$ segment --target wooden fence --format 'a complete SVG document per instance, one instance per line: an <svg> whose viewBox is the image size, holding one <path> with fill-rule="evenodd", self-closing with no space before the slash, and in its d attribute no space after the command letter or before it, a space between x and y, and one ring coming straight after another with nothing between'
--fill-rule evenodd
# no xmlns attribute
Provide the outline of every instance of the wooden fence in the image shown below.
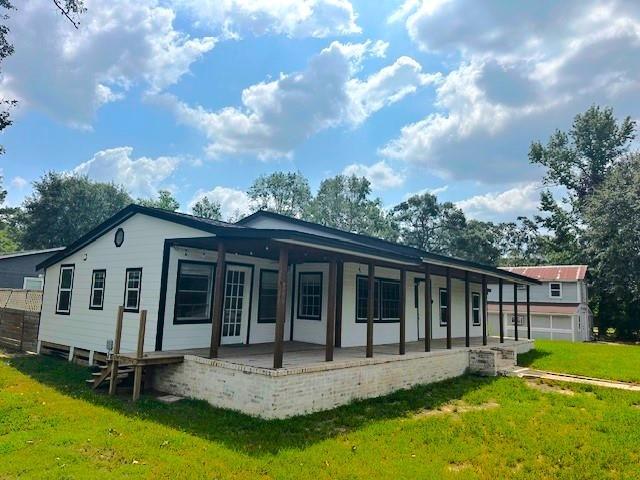
<svg viewBox="0 0 640 480"><path fill-rule="evenodd" d="M37 347L37 340L42 300L42 291L11 289L0 289L0 347L16 350L35 351Z"/></svg>
<svg viewBox="0 0 640 480"><path fill-rule="evenodd" d="M30 351L36 351L38 330L41 313L7 308L0 308L0 347L3 347L15 350Z"/></svg>

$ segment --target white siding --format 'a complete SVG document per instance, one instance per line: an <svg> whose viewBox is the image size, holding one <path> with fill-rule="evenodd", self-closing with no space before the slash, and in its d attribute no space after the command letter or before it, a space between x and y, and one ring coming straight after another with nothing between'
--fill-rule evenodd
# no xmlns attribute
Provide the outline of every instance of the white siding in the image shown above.
<svg viewBox="0 0 640 480"><path fill-rule="evenodd" d="M106 351L106 340L114 338L117 307L123 304L125 275L126 268L142 267L142 277L140 308L148 310L145 344L145 350L153 350L155 346L156 331L164 240L168 238L199 236L207 236L202 231L141 214L136 214L69 257L47 269L39 334L39 340L47 341L91 350ZM55 314L60 264L75 264L70 316ZM103 310L89 310L89 304L92 273L93 269L106 269L106 279ZM136 345L139 321L137 313L125 313L124 318L121 351L133 351ZM114 232L121 226L126 236L123 244L119 249L114 246Z"/></svg>

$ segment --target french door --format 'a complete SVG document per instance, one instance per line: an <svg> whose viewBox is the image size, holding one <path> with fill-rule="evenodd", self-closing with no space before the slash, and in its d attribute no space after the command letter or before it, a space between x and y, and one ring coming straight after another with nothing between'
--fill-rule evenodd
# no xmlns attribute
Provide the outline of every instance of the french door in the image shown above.
<svg viewBox="0 0 640 480"><path fill-rule="evenodd" d="M242 343L248 323L250 281L251 275L250 268L243 266L231 265L227 265L226 272L224 296L224 306L222 322L222 329L221 344L227 344Z"/></svg>

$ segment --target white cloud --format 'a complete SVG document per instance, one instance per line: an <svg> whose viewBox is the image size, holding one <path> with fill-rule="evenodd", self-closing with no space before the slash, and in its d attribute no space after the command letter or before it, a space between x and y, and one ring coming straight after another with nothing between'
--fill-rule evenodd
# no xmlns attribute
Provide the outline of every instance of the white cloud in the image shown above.
<svg viewBox="0 0 640 480"><path fill-rule="evenodd" d="M227 187L218 186L209 191L199 190L192 199L189 204L189 209L192 210L194 205L200 200L205 197L212 201L216 202L220 204L223 219L235 219L247 215L252 211L250 207L250 200L248 196L244 191Z"/></svg>
<svg viewBox="0 0 640 480"><path fill-rule="evenodd" d="M502 192L492 192L474 196L464 200L455 203L460 208L469 216L476 219L485 220L512 220L519 216L528 216L538 210L541 187L539 183L535 182L533 183L522 184Z"/></svg>
<svg viewBox="0 0 640 480"><path fill-rule="evenodd" d="M429 188L425 188L415 192L411 192L407 193L403 196L403 199L406 200L414 196L418 195L422 195L426 193L429 193L437 197L440 194L445 192L449 189L449 185L443 185L439 187Z"/></svg>
<svg viewBox="0 0 640 480"><path fill-rule="evenodd" d="M389 67L385 68L363 80L354 78L365 58L373 56L383 56L387 45L383 42L367 42L350 45L334 42L312 58L305 71L280 75L279 79L250 86L242 91L242 107L227 107L214 112L208 111L201 106L192 107L169 95L157 96L154 101L164 104L173 110L180 122L201 130L210 141L207 151L213 158L223 155L242 154L255 155L262 159L290 156L294 148L312 135L322 130L340 125L356 126L376 111L387 105L398 101L424 84L437 80L437 76L422 74L420 65L408 57L402 57Z"/></svg>
<svg viewBox="0 0 640 480"><path fill-rule="evenodd" d="M33 0L19 4L19 10L12 12L8 25L11 31L11 38L16 44L16 52L5 61L1 90L3 94L21 100L23 106L40 110L68 124L89 129L97 109L104 104L122 99L131 86L140 85L151 92L157 92L177 82L202 55L214 47L216 40L212 37L192 38L174 28L175 13L155 0L113 0L108 2L93 0L86 1L87 11L81 18L81 28L77 31L52 6L49 0Z"/></svg>
<svg viewBox="0 0 640 480"><path fill-rule="evenodd" d="M369 166L362 164L351 164L344 168L343 174L348 175L354 175L367 178L371 183L372 188L379 190L382 189L393 188L401 186L404 182L404 174L394 171L385 161L381 161Z"/></svg>
<svg viewBox="0 0 640 480"><path fill-rule="evenodd" d="M618 115L640 116L640 105L636 100L640 84L640 4L627 0L607 2L597 0L554 2L542 5L532 2L524 4L498 2L494 0L409 1L392 16L394 21L405 17L408 32L419 47L427 51L460 56L460 62L436 88L436 111L423 119L402 128L399 135L380 150L384 156L418 164L444 177L479 180L488 183L523 181L539 177L539 169L528 164L527 153L531 140L544 140L556 128L569 128L573 116L594 104L614 106Z"/></svg>
<svg viewBox="0 0 640 480"><path fill-rule="evenodd" d="M11 186L17 189L21 190L26 186L27 186L28 182L27 180L20 176L15 176L11 181Z"/></svg>
<svg viewBox="0 0 640 480"><path fill-rule="evenodd" d="M95 180L105 182L112 182L123 186L134 196L140 196L144 197L156 195L161 183L169 178L174 172L181 161L175 157L158 157L154 159L146 157L132 158L132 147L118 147L97 152L91 159L74 168L70 173L85 175Z"/></svg>
<svg viewBox="0 0 640 480"><path fill-rule="evenodd" d="M350 2L346 0L174 0L174 5L188 12L198 26L212 28L223 37L238 38L248 34L256 35L277 34L295 38L308 37L322 37L360 33L361 29L356 23L357 16Z"/></svg>

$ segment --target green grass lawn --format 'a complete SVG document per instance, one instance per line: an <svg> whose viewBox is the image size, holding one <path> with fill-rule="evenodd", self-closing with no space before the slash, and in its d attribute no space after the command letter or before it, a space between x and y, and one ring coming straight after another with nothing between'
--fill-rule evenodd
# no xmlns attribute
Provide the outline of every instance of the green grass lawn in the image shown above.
<svg viewBox="0 0 640 480"><path fill-rule="evenodd" d="M518 363L523 366L556 372L561 372L607 379L640 383L640 346L632 345L593 343L575 343L559 341L541 340L535 340L535 349L526 354L518 356Z"/></svg>
<svg viewBox="0 0 640 480"><path fill-rule="evenodd" d="M84 385L88 370L60 360L43 357L0 358L0 478L177 478L371 479L480 478L640 478L640 393L581 386L536 388L523 379L464 377L393 394L384 398L360 402L334 410L287 420L265 421L209 406L201 401L183 401L166 406L145 395L139 403L94 392Z"/></svg>

